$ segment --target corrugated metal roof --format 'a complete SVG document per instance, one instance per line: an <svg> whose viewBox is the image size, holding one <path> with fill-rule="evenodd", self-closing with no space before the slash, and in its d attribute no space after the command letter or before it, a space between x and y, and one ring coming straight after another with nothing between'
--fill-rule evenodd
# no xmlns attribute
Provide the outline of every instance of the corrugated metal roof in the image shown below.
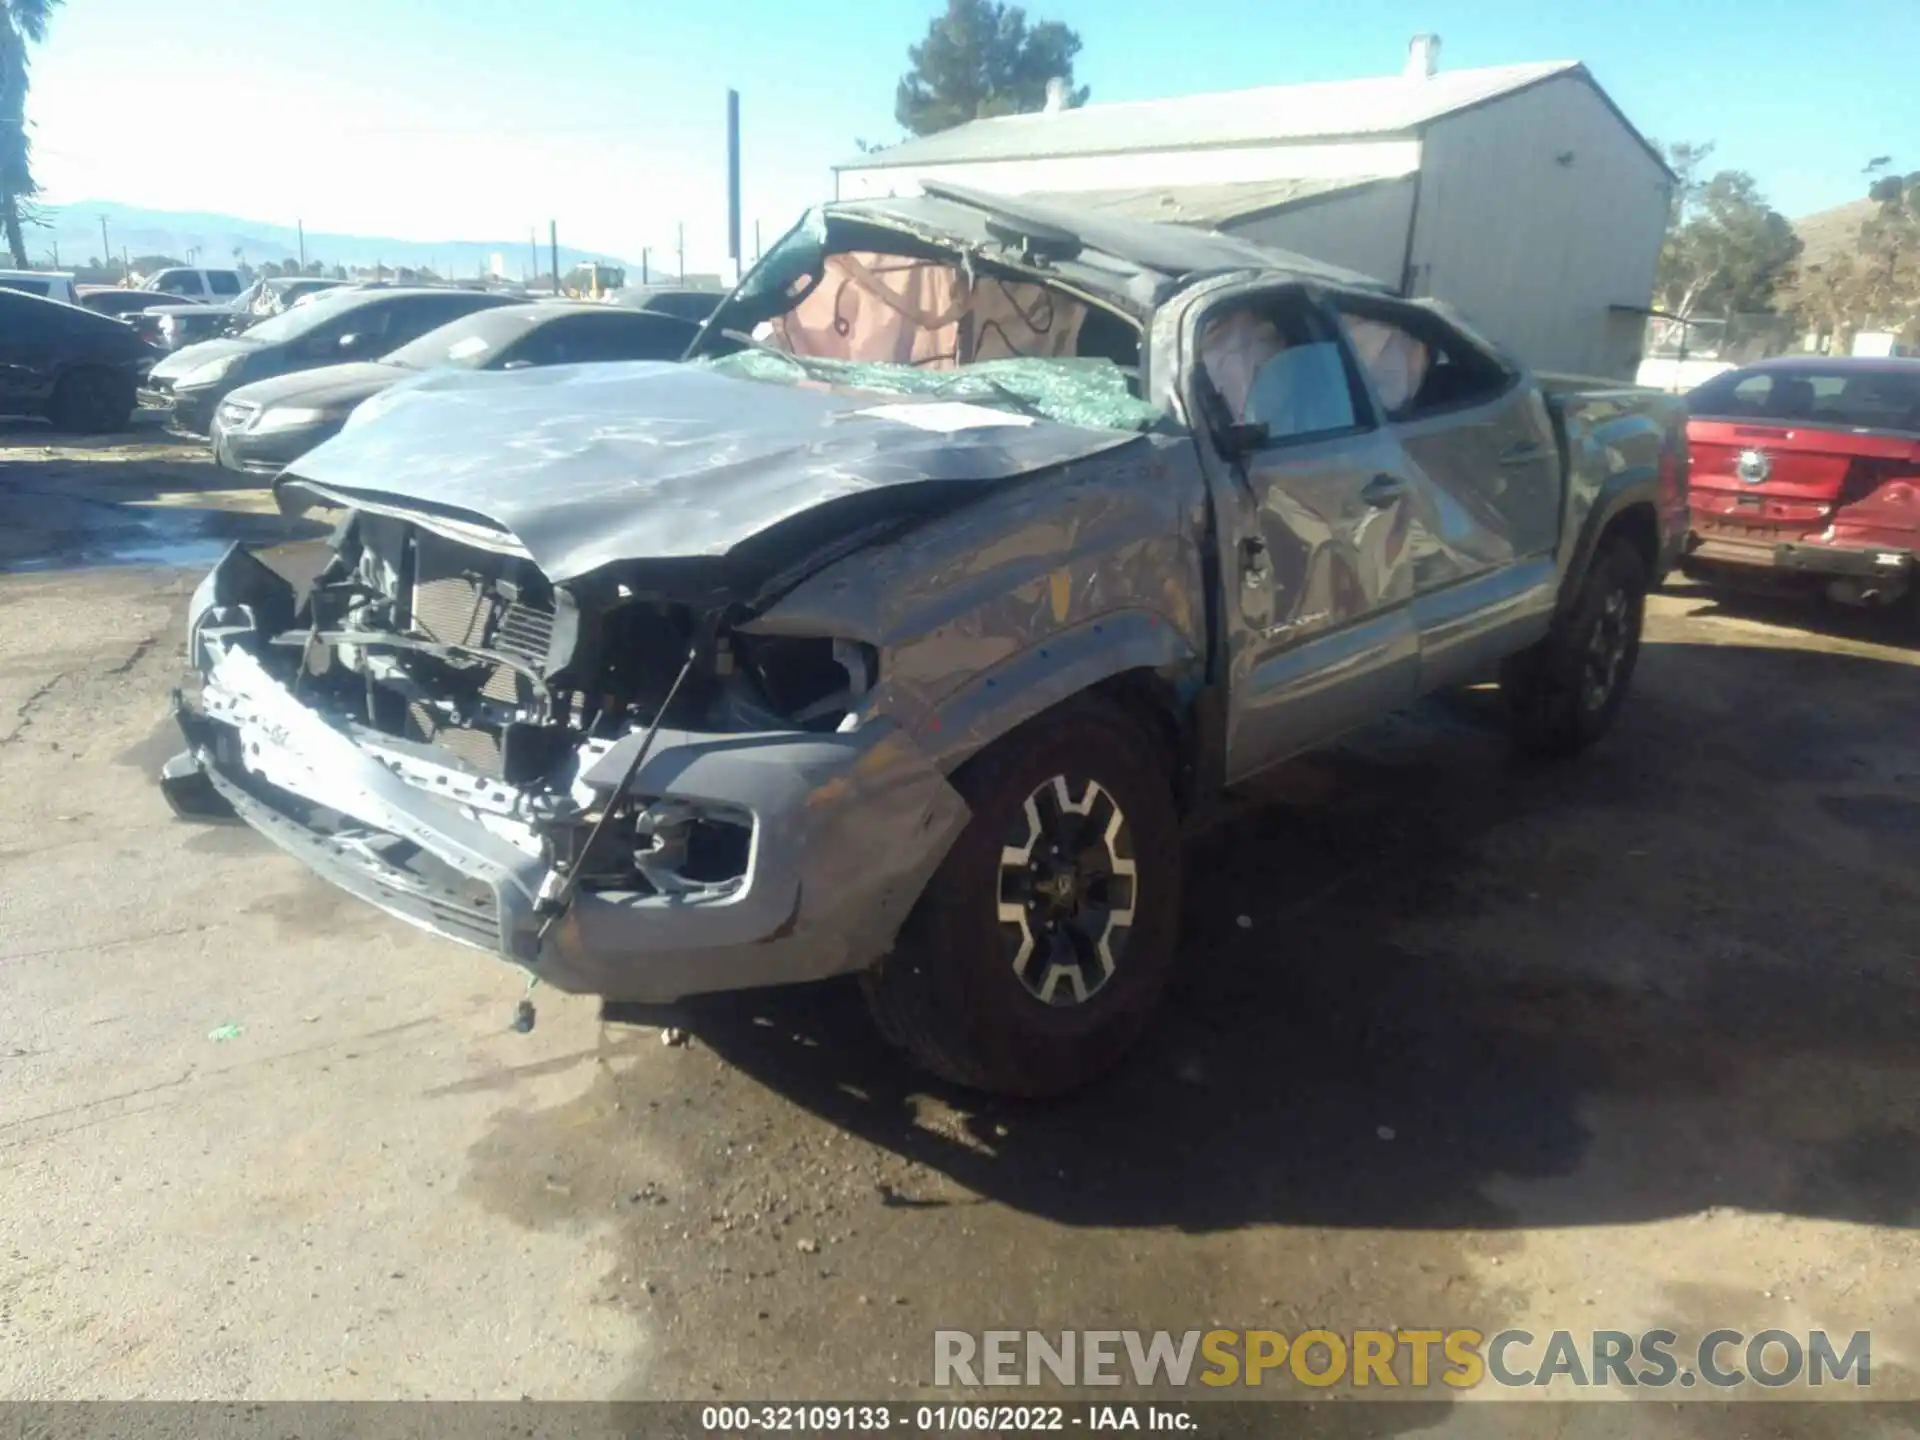
<svg viewBox="0 0 1920 1440"><path fill-rule="evenodd" d="M858 169L1403 134L1441 117L1561 74L1584 70L1579 62L1565 60L1440 72L1425 78L1393 76L1269 87L1138 102L1098 103L1052 113L1031 113L980 120L848 160L836 169Z"/></svg>
<svg viewBox="0 0 1920 1440"><path fill-rule="evenodd" d="M1174 187L1168 186L1065 192L1032 193L1021 197L1063 207L1169 224L1213 226L1279 210L1297 203L1401 177L1360 176L1320 179L1291 179Z"/></svg>

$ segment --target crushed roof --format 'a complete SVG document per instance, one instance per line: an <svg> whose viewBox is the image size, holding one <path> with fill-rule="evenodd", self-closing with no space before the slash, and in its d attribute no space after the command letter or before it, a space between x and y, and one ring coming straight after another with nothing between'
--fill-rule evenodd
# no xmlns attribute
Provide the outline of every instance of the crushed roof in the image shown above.
<svg viewBox="0 0 1920 1440"><path fill-rule="evenodd" d="M925 194L910 196L875 197L831 203L829 214L902 222L965 244L990 235L993 222L1036 223L1074 235L1088 248L1161 275L1176 278L1209 271L1250 268L1287 270L1337 284L1370 289L1382 289L1380 281L1340 267L1210 229L1149 222L1126 215L1093 213L1072 203L1079 197L1035 197L1004 195L928 180Z"/></svg>
<svg viewBox="0 0 1920 1440"><path fill-rule="evenodd" d="M1058 206L1139 220L1194 226L1214 226L1275 212L1307 201L1405 177L1360 175L1347 177L1308 179L1285 179L1184 186L1163 186L1026 194L1022 198Z"/></svg>
<svg viewBox="0 0 1920 1440"><path fill-rule="evenodd" d="M1439 118L1563 74L1586 73L1579 61L1562 60L1445 71L1421 79L1398 75L1267 87L1146 101L1097 103L1051 113L1039 112L982 119L859 156L836 167L841 170L1221 146L1330 138L1401 135Z"/></svg>

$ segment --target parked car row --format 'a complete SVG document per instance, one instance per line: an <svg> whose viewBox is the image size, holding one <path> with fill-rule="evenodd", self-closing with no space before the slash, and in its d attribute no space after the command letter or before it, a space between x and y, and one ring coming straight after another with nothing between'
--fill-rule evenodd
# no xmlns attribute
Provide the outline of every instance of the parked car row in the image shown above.
<svg viewBox="0 0 1920 1440"><path fill-rule="evenodd" d="M341 430L357 406L386 389L427 371L515 370L534 367L642 360L677 360L686 350L698 328L680 317L580 301L535 305L516 297L451 287L339 288L306 297L239 333L190 345L158 361L145 378L141 398L167 411L170 428L207 439L219 464L237 470L271 474Z"/></svg>
<svg viewBox="0 0 1920 1440"><path fill-rule="evenodd" d="M678 359L721 293L656 285L597 302L531 297L471 282L411 286L305 276L263 277L242 290L237 272L176 267L151 276L139 287L74 285L70 276L54 272L0 271L0 291L9 301L0 330L0 412L52 419L63 428L94 432L124 428L139 398L167 410L169 427L209 439L223 464L266 472L338 430L356 403L416 370L507 368L626 359ZM240 397L219 416L231 392L299 372L355 369L355 373L318 375L310 404L304 383ZM512 307L520 317L468 330L452 330L428 344L429 333L472 314Z"/></svg>

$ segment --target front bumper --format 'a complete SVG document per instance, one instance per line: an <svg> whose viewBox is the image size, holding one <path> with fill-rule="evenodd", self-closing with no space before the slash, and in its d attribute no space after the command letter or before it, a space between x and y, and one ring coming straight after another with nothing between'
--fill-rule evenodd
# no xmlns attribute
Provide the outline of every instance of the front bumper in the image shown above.
<svg viewBox="0 0 1920 1440"><path fill-rule="evenodd" d="M213 416L223 392L213 387L185 389L155 386L149 383L137 391L140 403L166 411L166 428L197 437L206 437L210 432Z"/></svg>
<svg viewBox="0 0 1920 1440"><path fill-rule="evenodd" d="M1862 547L1808 542L1803 540L1777 541L1745 536L1732 537L1696 532L1690 536L1682 568L1694 570L1709 566L1764 571L1785 577L1866 579L1908 581L1916 564L1914 551L1895 547Z"/></svg>
<svg viewBox="0 0 1920 1440"><path fill-rule="evenodd" d="M226 427L216 409L209 433L215 463L225 468L252 474L276 474L301 456L338 432L341 424L322 422L294 429L279 429L268 431L231 430Z"/></svg>
<svg viewBox="0 0 1920 1440"><path fill-rule="evenodd" d="M204 679L200 710L176 706L188 751L168 764L162 783L178 811L205 819L215 797L270 840L340 888L436 935L494 952L563 990L625 1002L668 1003L695 994L805 981L865 968L886 953L902 921L968 817L964 803L904 733L882 718L845 733L724 734L661 730L629 793L728 808L752 816L753 834L744 880L729 893L688 897L581 889L549 925L535 905L550 872L548 860L486 824L455 784L408 777L380 752L380 738L307 708L265 668L229 622L258 602L221 593L257 583L261 567L235 547L203 584L189 618L190 646ZM585 781L604 794L616 783L641 738L636 733L583 765ZM469 779L466 789L504 794L507 786Z"/></svg>

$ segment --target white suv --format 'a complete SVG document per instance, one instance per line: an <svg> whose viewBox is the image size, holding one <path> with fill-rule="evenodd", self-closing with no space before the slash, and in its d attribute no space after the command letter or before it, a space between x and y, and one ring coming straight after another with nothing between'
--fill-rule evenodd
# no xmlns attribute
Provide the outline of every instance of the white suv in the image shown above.
<svg viewBox="0 0 1920 1440"><path fill-rule="evenodd" d="M156 272L143 281L140 288L216 304L233 303L244 289L238 272L232 269L202 269L186 267L170 267Z"/></svg>
<svg viewBox="0 0 1920 1440"><path fill-rule="evenodd" d="M0 270L0 288L36 295L76 306L79 300L71 274L63 272L12 270Z"/></svg>

